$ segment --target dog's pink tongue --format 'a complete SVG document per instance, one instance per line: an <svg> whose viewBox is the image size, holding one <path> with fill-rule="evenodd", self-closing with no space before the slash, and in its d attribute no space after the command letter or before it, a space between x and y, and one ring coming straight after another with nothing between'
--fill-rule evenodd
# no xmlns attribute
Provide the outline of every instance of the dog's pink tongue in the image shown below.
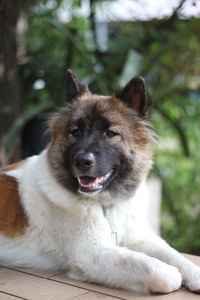
<svg viewBox="0 0 200 300"><path fill-rule="evenodd" d="M81 185L88 186L95 185L97 182L97 178L93 177L84 176L79 178L79 182Z"/></svg>

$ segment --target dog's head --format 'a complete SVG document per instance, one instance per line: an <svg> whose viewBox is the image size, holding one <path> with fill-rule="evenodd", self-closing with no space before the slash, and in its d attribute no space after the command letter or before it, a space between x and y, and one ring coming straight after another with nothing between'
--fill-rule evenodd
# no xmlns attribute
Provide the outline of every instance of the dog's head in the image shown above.
<svg viewBox="0 0 200 300"><path fill-rule="evenodd" d="M82 193L86 195L93 195L104 192L108 192L112 198L120 198L125 199L131 196L141 181L144 180L152 164L152 158L151 143L152 135L149 129L149 124L148 119L150 110L151 102L147 94L145 83L141 77L134 77L116 96L101 96L91 94L87 86L82 85L75 77L69 69L67 75L66 95L67 105L63 108L50 119L49 124L50 131L52 135L52 140L48 149L48 157L51 168L54 175L59 182L68 189L75 193Z"/></svg>

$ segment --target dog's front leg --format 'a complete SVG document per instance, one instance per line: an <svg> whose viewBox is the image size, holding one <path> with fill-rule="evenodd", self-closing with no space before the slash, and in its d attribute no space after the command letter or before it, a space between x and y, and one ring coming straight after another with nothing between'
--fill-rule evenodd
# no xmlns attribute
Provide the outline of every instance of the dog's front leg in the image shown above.
<svg viewBox="0 0 200 300"><path fill-rule="evenodd" d="M129 249L132 249L136 251L140 251L146 254L159 259L164 262L170 265L177 267L181 274L183 279L183 285L193 292L200 293L200 268L196 265L191 262L183 256L177 251L171 247L162 239L153 233L151 232L147 232L142 239L140 237L140 241L132 240L129 245L127 245Z"/></svg>
<svg viewBox="0 0 200 300"><path fill-rule="evenodd" d="M155 292L168 293L176 290L180 288L182 279L180 274L177 268L168 265L157 259L148 256L142 253L132 251L126 248L115 246L108 247L100 245L88 245L86 249L83 245L79 248L79 252L75 251L69 267L69 271L67 275L72 279L93 282L113 287L128 289L141 293Z"/></svg>

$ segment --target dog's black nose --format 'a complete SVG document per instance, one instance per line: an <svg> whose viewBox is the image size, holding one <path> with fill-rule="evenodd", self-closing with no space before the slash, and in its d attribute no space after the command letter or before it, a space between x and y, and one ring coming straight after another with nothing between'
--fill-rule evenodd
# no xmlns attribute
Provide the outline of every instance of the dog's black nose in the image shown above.
<svg viewBox="0 0 200 300"><path fill-rule="evenodd" d="M79 169L84 170L89 169L93 166L95 165L95 157L93 153L89 152L90 153L78 153L75 157L75 166Z"/></svg>

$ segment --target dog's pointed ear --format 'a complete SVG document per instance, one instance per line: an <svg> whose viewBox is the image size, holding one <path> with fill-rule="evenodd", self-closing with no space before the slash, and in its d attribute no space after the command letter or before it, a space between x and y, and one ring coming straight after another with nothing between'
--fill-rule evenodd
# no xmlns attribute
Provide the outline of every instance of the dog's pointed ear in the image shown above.
<svg viewBox="0 0 200 300"><path fill-rule="evenodd" d="M138 114L141 118L148 118L150 114L152 103L150 96L148 94L145 81L143 77L139 76L137 76L128 82L128 83L121 91L116 94L116 97L123 101L126 105L134 109Z"/></svg>
<svg viewBox="0 0 200 300"><path fill-rule="evenodd" d="M90 94L90 92L88 86L86 85L81 84L74 74L71 69L67 69L66 83L65 90L65 100L69 102L76 98L81 96L85 94Z"/></svg>

